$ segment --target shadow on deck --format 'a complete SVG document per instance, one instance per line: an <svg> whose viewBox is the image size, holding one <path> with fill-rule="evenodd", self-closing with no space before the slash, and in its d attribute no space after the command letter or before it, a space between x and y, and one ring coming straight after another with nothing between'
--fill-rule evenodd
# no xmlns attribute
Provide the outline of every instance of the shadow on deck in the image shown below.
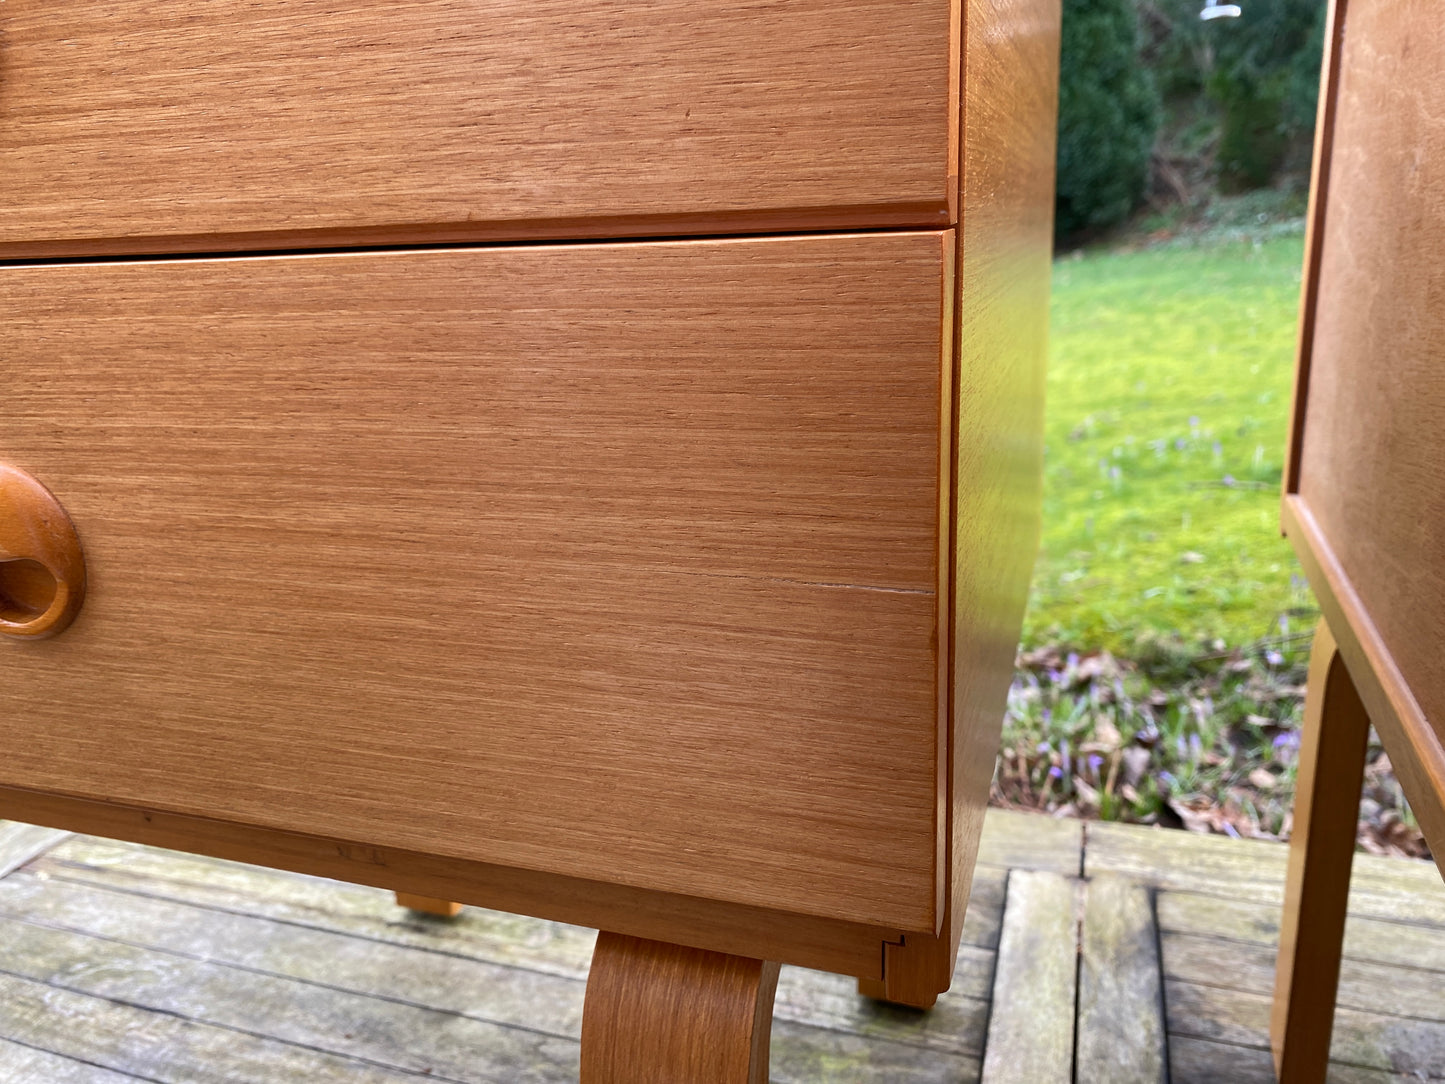
<svg viewBox="0 0 1445 1084"><path fill-rule="evenodd" d="M0 822L0 1079L8 1084L274 1082L575 1082L584 987L594 935L588 930L471 908L452 920L415 916L379 890ZM1173 1080L1174 1084L1273 1082L1266 1029L1287 848L1273 844L989 811L953 989L925 1014L860 999L851 979L786 967L778 989L771 1068L775 1082L1060 1084ZM1358 1084L1445 1078L1445 888L1433 864L1357 856L1330 1080Z"/></svg>

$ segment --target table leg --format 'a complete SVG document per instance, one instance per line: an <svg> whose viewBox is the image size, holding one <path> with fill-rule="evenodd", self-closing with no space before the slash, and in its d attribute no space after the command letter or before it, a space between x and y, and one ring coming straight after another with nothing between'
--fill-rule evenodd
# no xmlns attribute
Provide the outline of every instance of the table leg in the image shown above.
<svg viewBox="0 0 1445 1084"><path fill-rule="evenodd" d="M881 979L859 979L857 985L858 993L866 997L905 1007L926 1010L934 1006L940 993L948 989L951 976L941 973L940 960L952 962L952 954L937 939L923 935L908 934L903 944L885 946L885 977Z"/></svg>
<svg viewBox="0 0 1445 1084"><path fill-rule="evenodd" d="M1341 958L1351 869L1370 722L1326 623L1319 623L1311 656L1297 777L1293 824L1271 1025L1271 1039L1279 1084L1321 1084L1325 1082Z"/></svg>
<svg viewBox="0 0 1445 1084"><path fill-rule="evenodd" d="M456 917L460 912L463 905L448 900L402 892L396 892L395 897L398 905L411 910L444 917Z"/></svg>
<svg viewBox="0 0 1445 1084"><path fill-rule="evenodd" d="M603 932L598 937L586 991L582 1032L581 1084L766 1084L771 1020L779 964Z"/></svg>

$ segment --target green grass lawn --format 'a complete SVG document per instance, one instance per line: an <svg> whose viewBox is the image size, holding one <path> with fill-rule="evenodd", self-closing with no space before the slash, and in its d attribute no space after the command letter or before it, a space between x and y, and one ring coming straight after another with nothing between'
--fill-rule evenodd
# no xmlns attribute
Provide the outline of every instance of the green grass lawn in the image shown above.
<svg viewBox="0 0 1445 1084"><path fill-rule="evenodd" d="M1303 241L1290 235L1267 240L1092 252L1055 262L1046 427L1046 470L1043 541L1024 640L1028 647L1049 643L1135 656L1142 639L1178 634L1190 647L1220 639L1232 647L1280 633L1283 616L1293 632L1308 628L1312 606L1289 547L1278 531L1279 491L1289 410Z"/></svg>
<svg viewBox="0 0 1445 1084"><path fill-rule="evenodd" d="M1130 251L1095 251L1055 263L1046 430L1044 541L993 789L995 804L1254 836L1284 833L1295 781L1305 657L1316 610L1277 523L1289 407L1303 242L1277 231L1260 242L1205 240ZM1378 746L1371 745L1361 843L1381 853L1424 854L1420 832Z"/></svg>

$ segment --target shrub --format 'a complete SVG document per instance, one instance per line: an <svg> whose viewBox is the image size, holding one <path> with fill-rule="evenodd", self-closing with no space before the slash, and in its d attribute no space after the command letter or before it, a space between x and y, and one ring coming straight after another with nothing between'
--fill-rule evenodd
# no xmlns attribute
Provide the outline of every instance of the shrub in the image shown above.
<svg viewBox="0 0 1445 1084"><path fill-rule="evenodd" d="M1218 161L1220 183L1235 189L1259 188L1270 182L1290 147L1312 131L1326 8L1320 0L1270 0L1246 5L1243 16L1221 31L1216 47L1217 64L1206 86L1209 94L1223 109Z"/></svg>
<svg viewBox="0 0 1445 1084"><path fill-rule="evenodd" d="M1238 0L1243 10L1240 18L1200 21L1201 0L1137 0L1145 32L1144 57L1170 102L1204 99L1214 117L1214 167L1220 185L1237 190L1262 187L1273 181L1292 152L1307 147L1313 129L1326 15L1326 0Z"/></svg>
<svg viewBox="0 0 1445 1084"><path fill-rule="evenodd" d="M1057 227L1061 235L1110 226L1124 219L1142 199L1148 181L1150 156L1160 119L1160 99L1155 83L1140 61L1140 29L1134 0L1064 0L1059 108Z"/></svg>

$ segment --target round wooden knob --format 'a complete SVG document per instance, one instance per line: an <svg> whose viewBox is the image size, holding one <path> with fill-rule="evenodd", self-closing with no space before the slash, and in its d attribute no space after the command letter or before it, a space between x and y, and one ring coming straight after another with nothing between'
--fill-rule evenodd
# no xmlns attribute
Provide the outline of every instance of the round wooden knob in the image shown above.
<svg viewBox="0 0 1445 1084"><path fill-rule="evenodd" d="M30 475L14 467L0 463L0 635L33 640L57 634L70 625L82 606L86 587L85 563L77 533L67 513L50 491Z"/></svg>

